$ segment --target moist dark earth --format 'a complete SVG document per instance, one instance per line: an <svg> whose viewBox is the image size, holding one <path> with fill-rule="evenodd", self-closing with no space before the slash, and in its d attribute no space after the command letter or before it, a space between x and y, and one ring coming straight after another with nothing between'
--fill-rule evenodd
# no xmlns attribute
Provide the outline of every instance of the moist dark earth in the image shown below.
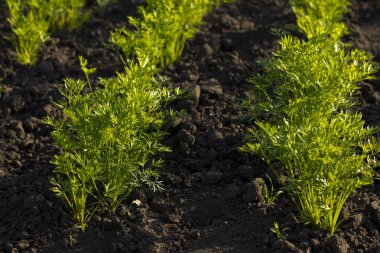
<svg viewBox="0 0 380 253"><path fill-rule="evenodd" d="M187 111L168 123L168 136L164 141L174 151L163 155L167 164L160 170L165 189L158 193L145 188L136 190L129 201L123 204L112 217L106 214L97 216L90 222L85 233L78 231L51 190L49 181L54 167L49 162L59 151L50 134L52 129L40 122L45 116L59 113L52 102L61 98L58 90L66 77L82 78L77 56L82 55L99 71L93 78L110 76L124 68L117 53L107 46L110 31L126 23L126 15L138 15L135 8L145 2L131 0L103 8L90 7L93 13L89 21L77 30L57 32L42 49L38 65L27 68L18 64L11 43L5 39L11 32L6 20L8 13L5 1L0 1L0 79L4 90L0 99L0 252L192 252L202 253L221 252L238 253L261 252L380 252L380 184L377 180L373 185L359 190L349 199L341 213L346 219L331 239L322 230L298 221L298 212L289 196L282 194L274 205L270 206L263 201L262 188L258 182L270 171L259 158L241 152L237 149L243 145L247 127L253 126L253 118L238 104L246 97L249 90L247 79L263 70L256 61L269 57L277 49L279 37L270 32L272 28L282 29L296 23L288 1L274 0L241 0L231 4L220 6L207 16L197 36L189 41L180 61L167 68L162 74L171 78L173 85L191 92L191 97L178 100L172 106L177 110ZM380 63L380 1L358 1L353 1L350 13L344 18L351 31L347 39L353 46L369 51ZM361 84L360 109L368 125L380 126L380 80L375 80ZM282 241L270 230L275 222L286 229ZM140 207L130 203L137 199L141 201ZM274 186L277 190L279 186L274 180Z"/></svg>

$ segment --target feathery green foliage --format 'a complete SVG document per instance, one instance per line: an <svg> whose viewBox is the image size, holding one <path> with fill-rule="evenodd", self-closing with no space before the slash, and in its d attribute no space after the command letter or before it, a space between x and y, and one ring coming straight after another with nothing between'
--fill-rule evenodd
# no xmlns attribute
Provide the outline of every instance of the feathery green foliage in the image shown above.
<svg viewBox="0 0 380 253"><path fill-rule="evenodd" d="M358 82L371 79L378 68L378 64L372 62L372 56L358 49L349 51L343 43L339 41L343 30L339 29L339 17L345 12L346 1L320 1L317 8L315 1L293 1L293 5L299 5L296 9L298 22L308 37L308 42L288 35L283 37L280 42L281 48L268 63L264 75L259 75L251 80L253 91L251 100L247 102L256 120L257 129L250 129L247 136L248 142L242 150L260 155L270 166L273 160L280 160L288 175L285 183L285 187L296 203L304 220L320 226L332 235L341 222L339 215L346 200L357 188L373 183L373 168L378 165L374 155L380 152L380 141L373 137L377 129L365 127L360 113L353 112L353 108L357 104ZM331 15L327 13L327 3L334 7ZM307 27L302 25L310 21Z"/></svg>
<svg viewBox="0 0 380 253"><path fill-rule="evenodd" d="M139 11L141 18L128 17L129 22L135 29L131 31L124 27L117 29L111 33L110 42L121 48L125 59L138 58L144 55L149 57L152 64L161 68L163 68L177 60L181 55L187 40L195 35L197 31L197 26L201 24L203 16L209 12L214 7L223 2L232 2L228 0L157 0L147 0L147 7L140 7Z"/></svg>
<svg viewBox="0 0 380 253"><path fill-rule="evenodd" d="M11 40L17 52L19 63L26 65L32 65L36 63L41 45L48 40L50 33L62 28L72 29L81 25L89 16L89 12L83 12L82 9L86 4L86 0L52 0L48 1L44 0L6 0L9 9L10 15L8 19L13 33L11 37Z"/></svg>
<svg viewBox="0 0 380 253"><path fill-rule="evenodd" d="M351 1L347 0L292 0L291 5L295 14L296 14L298 26L304 31L308 38L311 38L316 35L320 35L324 34L330 36L334 41L338 41L342 36L348 33L346 25L342 22L340 22L342 16L348 12L348 7Z"/></svg>
<svg viewBox="0 0 380 253"><path fill-rule="evenodd" d="M160 108L175 98L181 91L175 89L175 95L154 78L155 69L147 67L147 61L132 64L116 77L108 79L101 79L100 83L104 88L99 89L83 94L84 89L92 89L87 76L95 70L86 68L86 62L82 59L82 66L88 81L66 79L64 88L60 90L66 100L56 103L63 113L63 118L48 118L44 121L55 128L52 134L58 144L63 148L64 154L56 156L54 160L56 176L52 180L54 192L63 200L72 216L84 231L87 222L98 207L104 207L113 213L121 202L125 200L136 187L147 185L154 189L160 188L155 169L162 165L161 159L156 160L153 156L159 152L171 151L160 143L165 134L161 129L169 113Z"/></svg>
<svg viewBox="0 0 380 253"><path fill-rule="evenodd" d="M48 3L43 0L32 0L27 2L23 0L6 0L9 9L10 15L8 19L13 33L11 37L11 41L18 55L18 61L22 64L27 65L34 64L37 60L40 47L48 38L49 22L49 18L46 12L40 11L40 8L45 9Z"/></svg>
<svg viewBox="0 0 380 253"><path fill-rule="evenodd" d="M90 15L90 12L86 11L83 11L83 9L86 5L86 0L49 0L49 8L48 10L50 18L50 22L51 30L53 31L65 29L71 30L76 28L80 26L85 22L86 22Z"/></svg>
<svg viewBox="0 0 380 253"><path fill-rule="evenodd" d="M268 63L265 74L252 79L251 81L255 96L254 112L256 117L261 116L272 118L290 117L293 122L302 121L309 117L330 115L338 110L345 110L351 108L357 104L357 83L366 79L371 79L378 68L377 64L371 62L372 56L362 51L357 49L345 53L344 45L339 42L334 42L324 36L314 37L306 42L292 36L284 36L280 42L281 48Z"/></svg>

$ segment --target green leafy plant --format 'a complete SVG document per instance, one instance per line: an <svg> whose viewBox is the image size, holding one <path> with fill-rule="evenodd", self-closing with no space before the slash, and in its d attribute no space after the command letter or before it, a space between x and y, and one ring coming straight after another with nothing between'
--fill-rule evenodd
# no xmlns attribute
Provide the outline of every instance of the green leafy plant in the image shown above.
<svg viewBox="0 0 380 253"><path fill-rule="evenodd" d="M297 205L304 221L321 226L332 235L341 222L339 215L346 200L357 188L373 183L373 168L378 165L374 155L380 152L380 141L373 137L377 129L365 127L361 115L353 110L357 104L358 82L372 78L379 66L372 61L372 56L360 50L354 49L349 51L345 45L338 40L342 34L336 30L335 22L339 20L338 16L345 12L344 5L340 11L335 11L333 17L322 19L332 23L329 32L314 29L320 24L317 14L307 8L298 18L311 20L310 30L302 28L308 37L308 41L303 41L287 34L280 42L281 48L267 64L264 75L260 75L250 81L253 88L252 98L246 103L252 108L253 116L256 120L257 129L249 129L248 142L242 150L260 155L269 165L276 160L280 160L288 176L285 183L285 188ZM299 3L304 1L292 1Z"/></svg>
<svg viewBox="0 0 380 253"><path fill-rule="evenodd" d="M46 8L48 3L43 0L32 0L28 1L18 0L6 0L9 9L10 15L8 19L13 33L10 39L16 50L18 56L18 60L21 64L28 65L34 64L36 62L41 45L48 40L49 20L47 13L39 10Z"/></svg>
<svg viewBox="0 0 380 253"><path fill-rule="evenodd" d="M90 16L90 12L82 10L86 5L86 0L49 0L48 12L50 17L50 26L52 31L58 30L65 29L71 30L81 26L85 22L87 21Z"/></svg>
<svg viewBox="0 0 380 253"><path fill-rule="evenodd" d="M88 81L65 79L65 86L60 91L66 99L55 104L62 110L63 118L53 118L49 117L44 121L55 128L52 134L56 141L62 148L64 153L55 157L53 162L55 166L55 176L51 179L53 190L64 202L73 218L78 222L83 231L94 213L99 207L106 208L113 213L120 203L127 198L136 187L147 185L155 190L161 188L160 183L157 179L158 175L155 169L162 165L162 160L154 158L156 153L171 151L160 143L165 134L161 129L170 113L160 109L181 92L177 89L173 95L169 89L162 87L162 82L158 82L154 76L156 70L147 66L148 62L132 63L127 67L123 73L118 73L116 77L108 79L100 79L99 83L103 88L93 89L89 81L88 75L96 70L86 68L87 61L81 59L82 68Z"/></svg>
<svg viewBox="0 0 380 253"><path fill-rule="evenodd" d="M49 33L50 33L62 28L72 29L78 27L89 18L89 12L83 12L82 10L86 3L86 0L52 0L48 1L44 0L31 0L27 1L23 0L6 0L10 14L8 21L10 23L13 35L10 38L17 52L19 63L26 65L33 65L37 61L40 48L49 38Z"/></svg>
<svg viewBox="0 0 380 253"><path fill-rule="evenodd" d="M197 33L197 26L201 24L203 16L211 10L215 6L223 2L232 2L229 0L171 0L147 0L147 7L140 7L139 11L141 18L128 17L129 22L135 29L131 31L125 27L119 28L111 33L110 42L118 46L122 51L125 59L138 58L144 55L149 57L152 65L162 68L176 61L182 53L186 41Z"/></svg>
<svg viewBox="0 0 380 253"><path fill-rule="evenodd" d="M276 222L274 222L273 227L270 229L279 239L284 240L286 239L286 236L284 232L290 228L286 227L285 227L281 229L278 223Z"/></svg>
<svg viewBox="0 0 380 253"><path fill-rule="evenodd" d="M274 206L279 196L280 195L284 192L280 190L279 191L275 191L272 180L267 174L266 176L269 182L269 188L263 179L263 196L266 203L267 204L270 206Z"/></svg>
<svg viewBox="0 0 380 253"><path fill-rule="evenodd" d="M304 31L308 38L311 38L316 35L320 35L324 34L330 36L334 41L338 41L342 36L348 33L346 25L340 21L343 15L347 13L350 2L349 0L322 0L324 1L316 0L292 0L291 3L293 10L297 17L297 23L300 28Z"/></svg>
<svg viewBox="0 0 380 253"><path fill-rule="evenodd" d="M376 129L366 128L360 114L350 112L356 101L352 95L356 94L357 89L356 82L371 78L378 65L369 62L371 57L362 51L356 50L346 53L342 50L336 50L338 46L326 38L314 39L304 42L292 37L284 37L281 43L282 50L277 53L268 66L267 75L253 79L252 84L257 92L256 117L266 117L267 122L257 122L258 129L250 129L248 136L249 142L242 150L259 154L269 164L275 159L281 160L289 176L286 183L286 188L297 204L305 221L319 225L333 234L339 223L338 218L342 207L347 198L359 187L372 183L373 179L372 167L378 163L374 160L374 155L380 151L379 141L371 137Z"/></svg>

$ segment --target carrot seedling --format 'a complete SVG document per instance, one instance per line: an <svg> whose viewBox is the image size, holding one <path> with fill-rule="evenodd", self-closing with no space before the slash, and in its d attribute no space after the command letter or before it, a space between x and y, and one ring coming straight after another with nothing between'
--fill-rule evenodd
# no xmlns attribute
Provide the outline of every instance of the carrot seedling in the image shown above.
<svg viewBox="0 0 380 253"><path fill-rule="evenodd" d="M87 21L90 16L90 12L83 10L86 5L86 0L49 0L49 6L48 10L50 18L50 26L52 31L60 30L64 29L71 30L80 27L83 23Z"/></svg>
<svg viewBox="0 0 380 253"><path fill-rule="evenodd" d="M47 7L48 3L43 0L34 0L30 1L16 0L6 0L9 9L10 15L8 19L13 33L10 38L11 41L16 50L19 63L26 65L33 65L37 60L39 51L42 44L48 40L49 36L48 37L49 25L47 12L41 11Z"/></svg>
<svg viewBox="0 0 380 253"><path fill-rule="evenodd" d="M372 56L358 49L348 50L346 45L339 41L343 30L336 27L343 27L339 22L341 16L345 11L345 1L332 1L323 1L319 6L307 5L316 1L293 1L299 23L311 25L307 27L300 25L308 37L307 42L289 35L284 36L280 43L281 47L267 63L265 73L251 80L253 91L251 99L247 102L256 120L256 127L249 130L247 143L242 150L260 155L269 165L275 160L280 160L287 173L285 188L298 206L303 220L321 227L332 235L342 221L339 217L342 208L348 197L361 187L373 183L373 168L379 165L375 157L380 151L380 141L373 136L378 130L370 127L366 127L360 113L353 111L357 103L358 83L365 80L372 79L379 66L372 61ZM328 15L323 12L331 9L323 4L334 2L336 10ZM320 24L326 21L329 25L318 28Z"/></svg>
<svg viewBox="0 0 380 253"><path fill-rule="evenodd" d="M82 68L86 75L88 81L65 79L65 85L60 91L66 99L55 104L62 110L63 118L57 118L48 117L44 122L56 128L52 134L58 144L63 150L64 155L58 155L54 158L55 170L55 175L52 179L53 190L62 200L68 208L69 213L79 224L83 231L96 209L102 208L114 212L121 202L128 198L134 189L144 184L156 190L161 188L156 169L162 165L162 160L155 157L156 153L171 151L160 143L165 134L161 129L170 113L162 110L162 106L174 99L181 92L176 89L174 94L154 78L156 70L147 66L148 60L130 64L123 73L118 73L114 78L100 79L99 84L104 88L92 89L87 75L95 70L87 68L85 60L81 59ZM91 90L84 94L83 89Z"/></svg>
<svg viewBox="0 0 380 253"><path fill-rule="evenodd" d="M21 64L28 65L32 65L36 63L41 46L49 39L49 34L57 30L66 28L70 30L79 26L88 19L90 14L82 10L86 3L84 0L52 0L48 1L42 0L32 0L28 1L20 0L6 0L9 9L10 15L8 19L12 30L12 34L10 38L18 56L18 60Z"/></svg>
<svg viewBox="0 0 380 253"><path fill-rule="evenodd" d="M162 68L176 61L182 53L185 46L186 41L194 36L198 30L198 26L202 23L203 16L209 12L214 7L223 2L232 2L229 0L220 0L216 1L206 0L147 0L147 7L140 7L139 11L141 18L128 17L129 23L133 26L134 30L129 30L125 27L119 28L111 33L110 42L118 46L123 53L124 60L132 58L139 58L144 56L148 56L152 65Z"/></svg>

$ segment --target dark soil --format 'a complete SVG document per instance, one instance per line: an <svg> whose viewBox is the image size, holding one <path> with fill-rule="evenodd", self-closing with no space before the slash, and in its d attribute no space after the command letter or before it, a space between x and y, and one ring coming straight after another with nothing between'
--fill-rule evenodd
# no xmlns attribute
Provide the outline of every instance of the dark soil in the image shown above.
<svg viewBox="0 0 380 253"><path fill-rule="evenodd" d="M0 100L0 252L195 252L199 253L214 252L246 253L253 252L380 252L380 185L378 181L373 185L357 191L345 205L342 216L347 218L331 239L317 228L301 223L297 218L298 213L289 197L283 193L273 207L263 202L262 188L257 178L265 178L268 169L259 159L239 152L247 127L252 124L249 114L237 104L250 90L245 80L261 70L256 61L269 56L277 47L278 38L270 32L271 28L282 28L296 21L286 0L241 0L236 3L220 7L208 16L198 35L188 43L181 60L163 73L172 79L175 85L193 92L192 99L182 99L174 104L175 109L185 109L187 114L171 122L166 142L174 151L165 155L166 165L161 172L165 190L157 193L144 188L136 191L129 202L119 208L115 216L96 216L89 225L85 233L79 232L63 210L63 206L49 189L53 166L49 162L58 151L50 135L51 129L40 122L43 117L58 113L52 102L61 98L58 91L64 77L82 77L77 59L79 55L86 56L93 67L98 67L98 76L110 76L123 68L117 54L105 47L110 31L126 22L126 15L136 15L136 6L144 1L132 1L96 10L87 24L75 31L56 34L42 49L39 63L33 67L23 67L16 63L11 44L5 39L0 39L0 79L5 90ZM351 32L349 39L355 46L373 53L376 60L380 62L380 1L363 1L355 0L347 19ZM380 79L362 85L362 110L367 124L380 126ZM5 2L0 1L0 31L2 36L10 35ZM286 240L280 240L270 230L277 221L281 228L289 228L284 233ZM141 201L140 207L129 203L136 199Z"/></svg>

